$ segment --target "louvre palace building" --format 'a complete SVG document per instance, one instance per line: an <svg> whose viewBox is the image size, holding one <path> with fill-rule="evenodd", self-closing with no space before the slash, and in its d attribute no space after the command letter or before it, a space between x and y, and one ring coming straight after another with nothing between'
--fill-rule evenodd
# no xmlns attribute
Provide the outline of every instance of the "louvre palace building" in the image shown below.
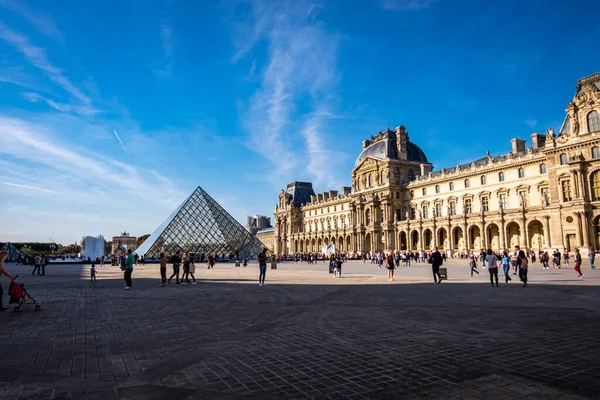
<svg viewBox="0 0 600 400"><path fill-rule="evenodd" d="M351 186L316 194L309 182L292 182L281 192L275 211L274 248L275 253L321 252L323 245L335 245L336 250L350 252L430 250L437 246L442 250L451 253L490 248L494 250L512 249L516 245L536 251L558 248L572 250L579 246L585 255L589 246L600 249L600 73L578 80L574 98L568 102L565 118L559 133L549 129L543 134L531 134L531 147L524 139L511 139L512 152L497 156L489 154L468 164L434 170L425 153L411 140L404 126L382 132L363 142L361 152L351 173Z"/></svg>

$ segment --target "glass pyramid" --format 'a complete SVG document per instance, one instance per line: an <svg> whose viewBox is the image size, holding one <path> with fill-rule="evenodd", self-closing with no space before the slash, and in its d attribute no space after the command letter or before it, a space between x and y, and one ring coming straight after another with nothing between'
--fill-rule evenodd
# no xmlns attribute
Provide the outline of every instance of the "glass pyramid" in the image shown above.
<svg viewBox="0 0 600 400"><path fill-rule="evenodd" d="M254 260L265 246L249 232L199 186L142 244L136 251L137 254L155 258L162 252L169 256L178 250L199 255L203 254L207 257L211 253L222 258L229 258L236 255L239 259L247 258Z"/></svg>
<svg viewBox="0 0 600 400"><path fill-rule="evenodd" d="M4 250L8 252L8 256L7 261L15 261L21 256L24 260L26 256L24 253L19 250L12 244L7 242L8 243L0 243L0 251Z"/></svg>

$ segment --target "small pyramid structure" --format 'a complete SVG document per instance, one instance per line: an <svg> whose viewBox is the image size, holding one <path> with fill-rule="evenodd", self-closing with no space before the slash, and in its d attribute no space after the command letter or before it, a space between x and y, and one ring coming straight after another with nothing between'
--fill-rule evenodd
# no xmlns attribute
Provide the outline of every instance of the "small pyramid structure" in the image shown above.
<svg viewBox="0 0 600 400"><path fill-rule="evenodd" d="M236 220L219 204L199 186L196 190L177 207L174 211L142 244L136 251L137 254L149 257L157 257L163 251L167 256L179 251L208 256L211 252L217 256L227 258L233 255L241 259L246 258L255 259L265 246Z"/></svg>
<svg viewBox="0 0 600 400"><path fill-rule="evenodd" d="M25 253L22 252L18 249L11 243L9 242L5 242L7 243L0 243L0 251L4 251L3 250L8 252L8 256L7 261L16 261L20 257L24 260L26 257Z"/></svg>

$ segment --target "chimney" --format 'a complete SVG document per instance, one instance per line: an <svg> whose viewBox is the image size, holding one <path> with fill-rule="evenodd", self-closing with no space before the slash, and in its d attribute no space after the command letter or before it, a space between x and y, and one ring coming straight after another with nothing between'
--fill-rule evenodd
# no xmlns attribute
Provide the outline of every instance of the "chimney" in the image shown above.
<svg viewBox="0 0 600 400"><path fill-rule="evenodd" d="M525 152L526 148L526 141L524 140L513 138L512 140L511 138L512 149L512 153L517 154L515 153Z"/></svg>
<svg viewBox="0 0 600 400"><path fill-rule="evenodd" d="M544 134L532 133L531 136L534 150L535 149L540 148L545 146L545 143L546 137Z"/></svg>

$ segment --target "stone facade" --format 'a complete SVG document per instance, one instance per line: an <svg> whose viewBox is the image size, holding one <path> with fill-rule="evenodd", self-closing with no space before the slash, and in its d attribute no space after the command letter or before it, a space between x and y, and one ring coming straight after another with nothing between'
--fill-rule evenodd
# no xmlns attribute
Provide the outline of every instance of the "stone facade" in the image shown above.
<svg viewBox="0 0 600 400"><path fill-rule="evenodd" d="M266 246L269 251L274 252L274 248L275 238L274 231L275 231L273 227L269 228L268 228L260 230L256 232L256 237Z"/></svg>
<svg viewBox="0 0 600 400"><path fill-rule="evenodd" d="M252 216L248 216L247 219L246 227L245 227L247 231L254 235L260 230L270 228L272 227L271 222L271 218L266 216L260 215L256 215Z"/></svg>
<svg viewBox="0 0 600 400"><path fill-rule="evenodd" d="M315 195L310 185L310 197L299 202L294 189L310 183L293 182L281 193L275 211L274 251L283 253L300 252L320 252L323 244L334 244L338 250L353 252L389 250L429 250L436 246L448 252L478 250L482 248L509 249L516 245L536 250L580 247L585 254L589 245L600 249L600 73L578 80L575 97L568 103L565 120L558 135L550 128L545 134L532 133L532 147L526 147L526 140L512 139L512 152L496 157L489 154L468 164L435 171L420 148L411 142L404 127L379 133L363 143L363 150L351 172L352 186Z"/></svg>
<svg viewBox="0 0 600 400"><path fill-rule="evenodd" d="M137 237L131 236L126 232L122 232L120 236L116 236L112 238L112 254L120 255L120 254L125 253L130 249L133 251L135 251L137 247Z"/></svg>

